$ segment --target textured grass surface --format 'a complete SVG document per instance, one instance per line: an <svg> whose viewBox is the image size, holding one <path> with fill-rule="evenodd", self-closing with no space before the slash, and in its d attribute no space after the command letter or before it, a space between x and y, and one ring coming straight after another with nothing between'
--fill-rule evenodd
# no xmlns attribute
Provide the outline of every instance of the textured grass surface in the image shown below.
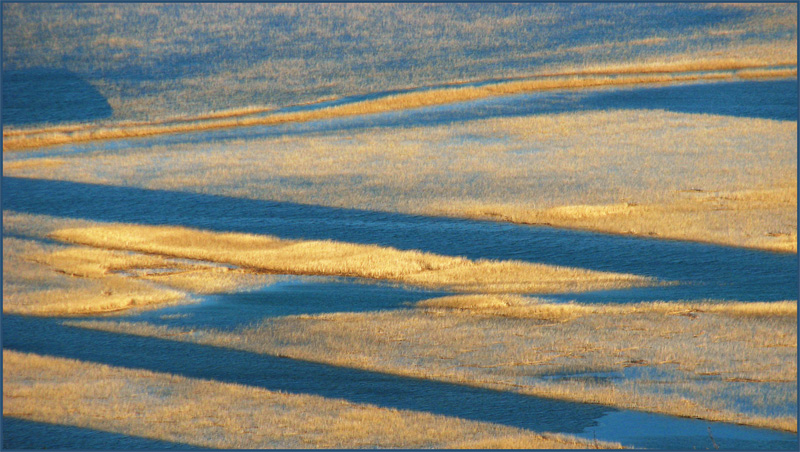
<svg viewBox="0 0 800 452"><path fill-rule="evenodd" d="M156 308L171 304L191 302L190 293L203 294L245 290L274 282L275 277L204 262L171 259L160 256L79 246L64 246L41 241L47 234L61 227L95 225L87 221L21 214L5 211L3 217L3 313L54 316L95 314L122 311L133 308Z"/></svg>
<svg viewBox="0 0 800 452"><path fill-rule="evenodd" d="M135 147L121 154L112 153L15 160L4 153L5 175L220 194L239 197L413 213L459 216L551 225L634 235L700 241L773 250L796 251L797 209L796 193L797 131L796 122L645 110L611 110L489 119L442 125L320 133L311 135L210 143L200 151L193 145Z"/></svg>
<svg viewBox="0 0 800 452"><path fill-rule="evenodd" d="M328 98L465 81L515 77L544 73L578 72L606 67L650 66L657 69L703 67L759 62L775 64L796 60L797 39L796 4L672 4L643 6L635 4L473 4L466 6L442 4L240 4L114 4L100 5L10 4L3 7L3 69L64 68L87 80L107 98L116 119L158 120L168 116L201 115L211 111L305 103Z"/></svg>
<svg viewBox="0 0 800 452"><path fill-rule="evenodd" d="M506 95L562 89L578 89L658 83L734 79L736 72L671 73L668 67L649 69L645 66L622 73L609 73L602 70L601 75L585 73L570 77L556 76L487 84L476 87L451 87L392 95L375 99L301 112L251 116L253 112L260 113L263 109L253 108L208 114L180 121L164 122L105 125L94 127L53 128L33 129L4 134L3 151L20 150L89 141L140 137L259 125L266 126L329 119L341 117L399 111ZM772 73L768 70L752 71L747 72L747 78L770 78ZM717 67L713 64L689 64L685 68L701 67L712 71ZM721 67L731 66L726 61ZM745 70L749 66L739 63ZM643 72L637 75L637 69Z"/></svg>
<svg viewBox="0 0 800 452"><path fill-rule="evenodd" d="M281 274L347 276L394 281L412 285L461 291L505 293L541 293L595 290L603 288L618 288L654 284L654 280L633 275L594 271L514 261L472 260L413 251L401 251L393 248L328 241L304 241L284 240L271 236L236 233L219 233L179 227L114 224L86 228L64 229L53 232L48 236L61 241L109 249L132 251L230 264L257 271Z"/></svg>
<svg viewBox="0 0 800 452"><path fill-rule="evenodd" d="M551 449L603 447L620 447L606 443L593 443L561 435L535 434L518 429L404 410L394 410L315 396L289 394L245 386L97 364L3 350L3 415L40 422L54 423L193 445L204 448L245 449L279 448L480 448L488 444L501 448L538 448Z"/></svg>
<svg viewBox="0 0 800 452"><path fill-rule="evenodd" d="M796 431L797 326L795 301L764 303L662 302L616 305L553 304L519 296L473 295L433 299L418 303L418 310L290 316L267 320L260 326L229 333L208 330L176 335L183 330L121 322L82 322L75 325L130 334L172 338L332 364L431 379L471 384L535 395L669 414Z"/></svg>

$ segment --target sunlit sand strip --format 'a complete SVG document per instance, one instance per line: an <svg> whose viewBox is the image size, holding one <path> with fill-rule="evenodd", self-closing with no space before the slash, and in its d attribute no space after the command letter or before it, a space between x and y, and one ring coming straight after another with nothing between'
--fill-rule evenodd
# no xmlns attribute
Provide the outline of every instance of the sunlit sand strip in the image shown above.
<svg viewBox="0 0 800 452"><path fill-rule="evenodd" d="M642 236L710 243L780 252L797 253L797 231L765 231L758 235L759 228L752 226L758 223L763 215L773 215L778 211L794 211L797 207L797 190L795 186L761 190L744 190L732 192L692 192L671 201L649 204L621 203L602 205L569 205L543 209L527 208L520 204L508 204L452 203L445 207L431 207L430 213L478 219L488 219L521 224L544 225L616 234Z"/></svg>
<svg viewBox="0 0 800 452"><path fill-rule="evenodd" d="M778 76L788 70L793 70L796 75L796 68L786 70L785 66L796 66L796 59L783 59L779 57L764 61L760 61L753 59L715 58L699 58L692 60L664 61L654 61L646 63L613 64L598 66L594 66L578 69L554 71L542 74L552 76L599 74L638 74L661 73L698 72L705 71L737 71L735 75L740 76L742 72L753 70L763 71L763 75Z"/></svg>
<svg viewBox="0 0 800 452"><path fill-rule="evenodd" d="M127 322L69 322L72 326L219 346L328 364L478 386L533 395L796 432L798 419L792 415L777 414L769 407L797 406L797 338L796 301L760 303L660 302L614 305L559 304L519 296L467 295L421 301L415 310L289 316L266 320L262 325L233 332L174 328ZM591 379L594 373L619 374L631 367L642 371L620 380ZM735 399L749 400L756 411L742 411Z"/></svg>
<svg viewBox="0 0 800 452"><path fill-rule="evenodd" d="M658 83L669 83L708 80L729 80L736 77L736 70L711 71L709 64L701 67L707 72L672 72L667 68L652 72L636 72L631 68L619 73L599 72L568 76L541 77L475 86L461 86L411 92L331 107L298 112L281 113L265 116L251 117L249 109L241 113L231 112L227 115L198 117L196 121L167 124L101 126L89 129L48 129L30 130L23 134L4 135L3 150L20 150L45 146L99 140L137 137L256 125L274 125L291 122L302 122L348 116L370 114L474 100L488 97L558 89L578 89ZM767 76L767 69L756 73L750 73L750 78L757 76ZM742 65L736 69L749 69L753 66ZM690 64L680 69L692 68Z"/></svg>
<svg viewBox="0 0 800 452"><path fill-rule="evenodd" d="M211 448L235 449L292 448L471 448L479 447L560 449L565 448L620 447L614 444L592 442L554 434L536 434L519 429L412 411L388 409L317 396L289 394L240 385L180 377L168 374L123 368L3 350L3 415L33 421L73 426Z"/></svg>
<svg viewBox="0 0 800 452"><path fill-rule="evenodd" d="M655 280L634 275L603 272L514 261L472 260L413 251L402 251L393 248L328 241L303 241L285 240L270 236L236 233L221 233L178 227L113 224L105 226L64 229L51 233L50 237L61 241L103 248L132 251L229 264L242 268L271 273L300 275L343 276L384 280L430 288L444 288L457 291L497 293L545 293L620 288L655 284Z"/></svg>

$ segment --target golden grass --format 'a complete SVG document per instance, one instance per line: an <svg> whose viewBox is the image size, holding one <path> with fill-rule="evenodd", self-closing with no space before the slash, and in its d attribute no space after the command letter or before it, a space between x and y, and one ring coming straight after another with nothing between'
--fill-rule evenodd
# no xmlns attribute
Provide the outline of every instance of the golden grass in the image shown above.
<svg viewBox="0 0 800 452"><path fill-rule="evenodd" d="M212 143L201 153L190 145L157 146L131 149L123 155L70 156L62 166L4 169L6 175L219 194L230 196L401 212L531 222L616 233L699 241L772 250L796 250L797 212L796 204L797 122L668 112L617 110L489 119L440 126L382 129Z"/></svg>
<svg viewBox="0 0 800 452"><path fill-rule="evenodd" d="M622 304L598 304L552 303L541 299L510 295L457 295L434 298L418 302L416 307L431 309L452 309L493 316L499 316L515 318L529 318L561 323L573 320L578 317L589 315L621 316L638 314L686 315L690 314L709 313L745 317L787 317L792 318L797 316L797 303L793 301L765 302L649 302Z"/></svg>
<svg viewBox="0 0 800 452"><path fill-rule="evenodd" d="M3 312L27 315L82 315L112 312L135 308L161 306L186 301L186 293L151 285L125 277L111 274L104 276L101 280L70 277L54 269L26 258L31 255L61 254L70 250L54 250L54 246L43 246L31 241L11 238L3 238Z"/></svg>
<svg viewBox="0 0 800 452"><path fill-rule="evenodd" d="M3 350L3 415L32 421L74 426L210 448L236 449L289 448L474 448L489 444L502 448L545 448L549 449L603 447L620 447L609 443L596 444L562 435L536 434L518 429L404 410L395 410L308 395L285 394L252 387L123 368Z"/></svg>
<svg viewBox="0 0 800 452"><path fill-rule="evenodd" d="M415 310L366 313L341 313L292 316L266 320L260 326L232 332L194 330L192 336L174 334L180 329L121 322L76 322L71 324L117 332L183 340L337 365L513 391L526 394L785 430L796 431L797 421L793 415L775 413L797 403L797 344L796 301L763 303L665 302L602 305L558 304L518 296L468 295L422 301ZM580 378L583 374L620 374L632 367L641 370L622 379ZM740 409L736 398L751 402L752 408Z"/></svg>
<svg viewBox="0 0 800 452"><path fill-rule="evenodd" d="M39 215L18 214L6 211L3 217L4 234L16 234L30 239L5 237L3 241L3 313L54 316L96 314L122 311L132 308L152 308L191 300L187 292L204 294L245 290L274 282L277 277L229 268L206 262L180 261L159 256L86 247L66 247L40 243L35 240L61 227L92 225L88 221L61 219Z"/></svg>
<svg viewBox="0 0 800 452"><path fill-rule="evenodd" d="M797 189L796 185L766 190L747 190L723 193L681 193L672 200L658 204L621 203L601 205L578 205L562 206L544 209L526 208L519 205L507 204L488 205L455 203L439 212L479 219L492 219L524 224L540 224L618 234L635 235L706 242L784 252L797 253L797 231L788 227L772 230L766 224L776 212L784 216L797 206Z"/></svg>
<svg viewBox="0 0 800 452"><path fill-rule="evenodd" d="M672 82L731 79L736 75L732 72L704 73L682 72L699 66L708 71L715 67L709 63L701 65L683 65L675 72L666 65L654 70L652 66L626 68L620 72L598 70L594 73L583 72L578 76L544 76L531 79L496 83L474 87L458 86L386 96L381 98L313 110L254 117L250 114L263 111L251 108L215 114L206 114L178 122L166 123L160 121L150 124L137 123L133 124L102 125L94 128L66 128L59 126L53 129L29 129L22 133L18 131L4 135L3 150L9 151L89 141L138 137L258 125L275 125L290 122L303 122L347 116L362 115L425 107L473 100L496 96L560 89L581 89ZM725 69L746 69L753 66L727 63L718 67ZM749 78L756 78L764 72L749 72Z"/></svg>
<svg viewBox="0 0 800 452"><path fill-rule="evenodd" d="M789 69L757 69L741 70L737 71L737 77L745 79L753 79L776 78L782 78L797 77L797 68L791 68Z"/></svg>
<svg viewBox="0 0 800 452"><path fill-rule="evenodd" d="M271 236L234 233L218 233L180 227L147 226L115 224L94 227L63 229L53 232L48 236L61 241L109 249L132 251L229 264L243 268L272 273L302 275L346 276L386 280L424 287L445 288L458 291L486 292L541 293L561 291L575 291L654 284L653 280L633 275L601 272L513 261L474 261L458 257L451 257L413 251L400 251L393 248L328 241L301 241L283 240Z"/></svg>

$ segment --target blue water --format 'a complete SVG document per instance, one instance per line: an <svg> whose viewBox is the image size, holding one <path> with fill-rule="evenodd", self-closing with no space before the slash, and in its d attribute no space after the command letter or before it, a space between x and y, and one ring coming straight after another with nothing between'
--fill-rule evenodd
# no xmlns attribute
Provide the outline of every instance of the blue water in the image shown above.
<svg viewBox="0 0 800 452"><path fill-rule="evenodd" d="M418 289L410 287L400 287L382 283L361 283L349 278L290 278L252 291L217 294L202 297L202 302L139 313L125 317L124 321L134 321L173 327L231 330L261 323L264 318L292 315L343 312L363 312L409 308L415 303L422 300L449 295L449 292Z"/></svg>

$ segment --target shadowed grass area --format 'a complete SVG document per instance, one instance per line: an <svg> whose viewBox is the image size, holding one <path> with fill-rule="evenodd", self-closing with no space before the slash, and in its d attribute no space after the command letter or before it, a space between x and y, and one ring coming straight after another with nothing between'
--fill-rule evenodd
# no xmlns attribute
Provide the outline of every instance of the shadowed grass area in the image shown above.
<svg viewBox="0 0 800 452"><path fill-rule="evenodd" d="M317 109L296 112L251 116L251 114L270 110L253 108L214 113L169 123L159 120L152 124L135 123L131 124L103 125L90 128L83 127L71 129L60 127L56 128L32 129L10 133L4 131L3 150L10 151L90 141L140 137L259 125L275 125L293 122L303 122L349 116L373 114L475 100L490 97L541 91L565 89L582 89L604 87L709 80L729 80L735 78L736 72L678 72L665 65L654 68L644 67L640 68L632 67L623 72L601 71L597 73L583 72L578 75L566 76L543 76L528 80L518 80L469 86L458 86L396 94L374 99ZM703 64L691 63L680 66L681 71L703 70L712 71L721 68L754 69L746 63L730 62L717 63L707 62ZM768 78L785 75L785 68L774 73L767 69L747 72L747 78Z"/></svg>
<svg viewBox="0 0 800 452"><path fill-rule="evenodd" d="M284 274L346 276L386 280L425 287L477 292L542 293L571 291L579 291L647 285L656 283L652 279L626 274L600 272L515 261L472 260L413 251L401 251L394 248L327 241L305 241L283 240L272 236L234 233L220 233L180 227L111 224L86 228L60 229L48 235L57 240L103 248L140 252L229 264L264 272Z"/></svg>
<svg viewBox="0 0 800 452"><path fill-rule="evenodd" d="M23 419L82 427L209 448L442 448L475 448L490 442L501 448L561 448L620 447L609 443L594 443L562 435L536 434L515 428L407 410L396 410L310 395L288 394L254 387L125 368L3 350L3 414Z"/></svg>
<svg viewBox="0 0 800 452"><path fill-rule="evenodd" d="M535 395L669 414L796 431L796 302L751 303L680 302L615 305L554 304L517 296L470 295L420 301L416 310L367 313L343 313L292 316L267 320L260 326L231 333L211 330L194 331L190 338L179 329L124 322L80 322L83 327L155 337L179 337L183 340L363 369L506 390Z"/></svg>

